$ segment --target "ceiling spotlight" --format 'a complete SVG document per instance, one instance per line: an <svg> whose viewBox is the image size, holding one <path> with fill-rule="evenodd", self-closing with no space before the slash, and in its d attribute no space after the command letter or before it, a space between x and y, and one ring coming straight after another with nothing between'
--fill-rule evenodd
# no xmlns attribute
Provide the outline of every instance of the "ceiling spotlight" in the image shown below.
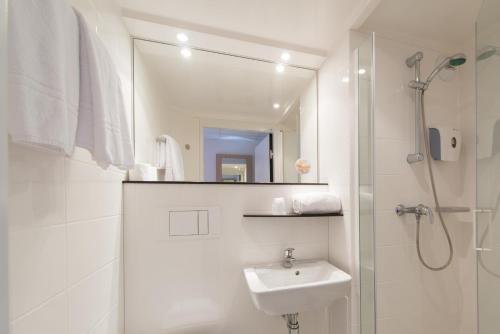
<svg viewBox="0 0 500 334"><path fill-rule="evenodd" d="M179 42L183 42L183 43L188 41L189 39L187 35L183 33L178 33L176 37Z"/></svg>
<svg viewBox="0 0 500 334"><path fill-rule="evenodd" d="M286 62L288 62L290 60L291 56L288 52L283 52L281 56L281 59Z"/></svg>
<svg viewBox="0 0 500 334"><path fill-rule="evenodd" d="M285 70L285 66L282 64L277 64L276 67L276 71L279 73L283 73Z"/></svg>
<svg viewBox="0 0 500 334"><path fill-rule="evenodd" d="M181 51L181 55L185 58L190 58L192 54L191 50L187 48L183 48Z"/></svg>
<svg viewBox="0 0 500 334"><path fill-rule="evenodd" d="M280 108L280 104L278 103L274 103L273 106L274 109L279 109Z"/></svg>
<svg viewBox="0 0 500 334"><path fill-rule="evenodd" d="M362 68L361 67L358 71L359 74L362 75L366 73L366 69Z"/></svg>

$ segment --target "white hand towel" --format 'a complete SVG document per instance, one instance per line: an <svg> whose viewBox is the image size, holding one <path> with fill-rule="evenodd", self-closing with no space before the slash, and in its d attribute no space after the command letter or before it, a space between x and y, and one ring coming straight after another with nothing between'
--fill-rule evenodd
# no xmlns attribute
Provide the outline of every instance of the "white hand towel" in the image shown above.
<svg viewBox="0 0 500 334"><path fill-rule="evenodd" d="M157 181L157 169L154 167L148 164L142 163L136 163L133 169L129 170L129 180L132 181Z"/></svg>
<svg viewBox="0 0 500 334"><path fill-rule="evenodd" d="M293 196L293 209L295 213L300 214L327 213L336 213L342 211L342 207L340 199L335 194L327 192L318 192L314 193L309 193L301 194Z"/></svg>
<svg viewBox="0 0 500 334"><path fill-rule="evenodd" d="M9 133L12 141L41 146L71 155L74 149L75 136L78 116L79 90L79 38L77 18L72 8L61 0L15 0L9 2L9 64L8 75L9 97Z"/></svg>
<svg viewBox="0 0 500 334"><path fill-rule="evenodd" d="M126 119L126 112L120 79L110 56L105 47L94 31L90 30L82 15L77 12L80 36L80 99L76 145L88 149L92 154L95 161L103 168L113 165L121 169L128 169L134 167L134 159L129 129Z"/></svg>
<svg viewBox="0 0 500 334"><path fill-rule="evenodd" d="M157 156L158 154L158 168L165 170L165 181L184 181L184 169L182 151L179 144L173 137L167 135L163 135L159 137Z"/></svg>

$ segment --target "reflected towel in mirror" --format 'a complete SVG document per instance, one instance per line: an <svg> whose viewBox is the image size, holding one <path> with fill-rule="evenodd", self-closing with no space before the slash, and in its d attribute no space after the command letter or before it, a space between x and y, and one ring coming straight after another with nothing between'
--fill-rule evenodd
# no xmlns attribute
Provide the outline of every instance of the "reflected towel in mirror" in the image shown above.
<svg viewBox="0 0 500 334"><path fill-rule="evenodd" d="M184 169L183 158L181 148L177 141L173 137L166 135L162 135L157 138L156 144L157 148L157 168L165 171L164 181L184 181Z"/></svg>

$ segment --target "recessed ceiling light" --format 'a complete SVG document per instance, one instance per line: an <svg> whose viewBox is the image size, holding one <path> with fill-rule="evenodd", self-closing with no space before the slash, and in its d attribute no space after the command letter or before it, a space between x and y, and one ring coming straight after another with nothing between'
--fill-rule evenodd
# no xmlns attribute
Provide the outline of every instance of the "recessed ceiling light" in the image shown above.
<svg viewBox="0 0 500 334"><path fill-rule="evenodd" d="M279 73L283 73L285 70L285 66L282 64L277 64L276 67L276 71Z"/></svg>
<svg viewBox="0 0 500 334"><path fill-rule="evenodd" d="M187 42L189 39L187 35L183 33L178 33L177 36L176 35L178 41L183 42Z"/></svg>
<svg viewBox="0 0 500 334"><path fill-rule="evenodd" d="M191 50L187 48L183 48L181 51L181 55L185 58L190 58L192 54Z"/></svg>
<svg viewBox="0 0 500 334"><path fill-rule="evenodd" d="M362 68L361 67L358 71L358 73L362 75L366 73L366 69Z"/></svg>
<svg viewBox="0 0 500 334"><path fill-rule="evenodd" d="M279 109L280 108L280 104L278 103L274 103L273 106L274 109Z"/></svg>
<svg viewBox="0 0 500 334"><path fill-rule="evenodd" d="M288 52L283 52L281 56L281 59L286 62L288 62L290 60L291 56Z"/></svg>

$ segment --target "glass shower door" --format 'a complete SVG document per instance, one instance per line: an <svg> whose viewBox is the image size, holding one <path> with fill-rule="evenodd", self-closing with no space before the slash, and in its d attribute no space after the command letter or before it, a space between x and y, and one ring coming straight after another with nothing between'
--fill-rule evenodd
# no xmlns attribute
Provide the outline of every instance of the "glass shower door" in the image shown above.
<svg viewBox="0 0 500 334"><path fill-rule="evenodd" d="M374 223L374 202L373 195L374 191L373 172L373 59L373 36L368 34L356 51L357 66L356 70L358 122L358 167L359 173L358 177L359 183L358 194L359 240L360 303L360 334L375 334L375 302Z"/></svg>
<svg viewBox="0 0 500 334"><path fill-rule="evenodd" d="M498 212L500 208L500 56L500 2L496 0L484 0L476 25L476 48L477 114L476 125L477 129L476 172L476 206L475 219L477 260L478 334L484 334L499 333L500 323L500 216Z"/></svg>

